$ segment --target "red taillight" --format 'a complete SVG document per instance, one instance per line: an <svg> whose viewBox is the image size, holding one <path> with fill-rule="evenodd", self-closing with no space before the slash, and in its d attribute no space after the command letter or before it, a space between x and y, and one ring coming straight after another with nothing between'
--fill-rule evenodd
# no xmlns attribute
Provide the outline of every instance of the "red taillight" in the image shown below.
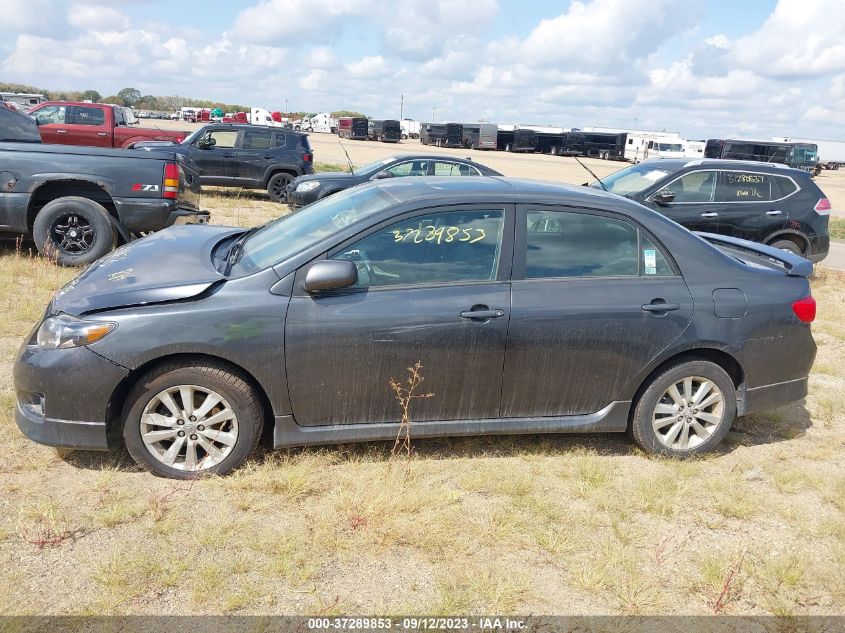
<svg viewBox="0 0 845 633"><path fill-rule="evenodd" d="M814 321L816 314L816 300L811 296L793 302L792 308L797 317L804 323L810 323Z"/></svg>
<svg viewBox="0 0 845 633"><path fill-rule="evenodd" d="M303 154L303 161L306 162L311 162L312 158L311 154L306 154Z"/></svg>
<svg viewBox="0 0 845 633"><path fill-rule="evenodd" d="M174 199L178 198L180 177L178 164L174 163L166 163L164 169L164 177L162 193L162 198L167 198Z"/></svg>
<svg viewBox="0 0 845 633"><path fill-rule="evenodd" d="M830 200L824 197L818 201L814 207L814 210L821 215L829 215L831 208Z"/></svg>

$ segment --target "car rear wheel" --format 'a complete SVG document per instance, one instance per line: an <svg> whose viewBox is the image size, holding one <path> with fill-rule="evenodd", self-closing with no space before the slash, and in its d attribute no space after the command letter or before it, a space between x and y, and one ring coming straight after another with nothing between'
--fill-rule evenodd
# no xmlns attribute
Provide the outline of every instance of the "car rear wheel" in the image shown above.
<svg viewBox="0 0 845 633"><path fill-rule="evenodd" d="M293 178L290 174L284 173L277 173L272 176L268 182L267 191L269 196L274 202L281 203L286 202L286 188Z"/></svg>
<svg viewBox="0 0 845 633"><path fill-rule="evenodd" d="M33 235L36 246L42 255L54 257L58 264L70 266L90 264L115 248L117 241L117 234L109 218L108 211L101 205L87 198L68 196L51 201L42 208L36 217L33 228Z"/></svg>
<svg viewBox="0 0 845 633"><path fill-rule="evenodd" d="M127 398L123 436L128 452L138 464L155 475L179 479L192 479L207 474L226 474L241 465L257 446L263 424L262 406L252 387L240 376L222 364L178 362L161 366L140 380Z"/></svg>
<svg viewBox="0 0 845 633"><path fill-rule="evenodd" d="M782 250L801 256L803 256L803 252L799 246L794 242L790 240L782 239L783 240L778 240L771 243L770 246Z"/></svg>
<svg viewBox="0 0 845 633"><path fill-rule="evenodd" d="M706 452L714 448L726 435L736 415L736 390L730 376L719 366L709 361L698 360L679 363L666 369L652 380L637 402L632 417L629 431L636 444L648 452L670 456L683 457Z"/></svg>

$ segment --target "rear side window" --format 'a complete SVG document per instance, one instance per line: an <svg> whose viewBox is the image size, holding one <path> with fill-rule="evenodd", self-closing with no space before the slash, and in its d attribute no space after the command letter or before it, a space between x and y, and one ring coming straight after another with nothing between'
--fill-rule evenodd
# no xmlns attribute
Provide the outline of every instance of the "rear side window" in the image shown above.
<svg viewBox="0 0 845 633"><path fill-rule="evenodd" d="M73 111L73 124L83 125L100 126L104 125L105 119L104 109L92 107L76 106Z"/></svg>
<svg viewBox="0 0 845 633"><path fill-rule="evenodd" d="M526 279L578 277L635 276L673 275L673 271L661 251L646 234L627 222L619 219L583 213L548 211L529 211L527 215L526 238Z"/></svg>
<svg viewBox="0 0 845 633"><path fill-rule="evenodd" d="M269 149L271 146L271 132L262 130L246 130L244 133L242 148L246 150L258 150Z"/></svg>
<svg viewBox="0 0 845 633"><path fill-rule="evenodd" d="M434 167L434 176L476 176L480 174L476 168L465 164L448 162L435 162Z"/></svg>
<svg viewBox="0 0 845 633"><path fill-rule="evenodd" d="M717 202L762 202L772 200L772 181L774 177L767 174L755 172L722 172L719 185L717 189ZM781 197L776 192L774 198Z"/></svg>
<svg viewBox="0 0 845 633"><path fill-rule="evenodd" d="M781 176L772 176L772 193L773 199L777 199L786 197L797 191L798 187L791 179Z"/></svg>

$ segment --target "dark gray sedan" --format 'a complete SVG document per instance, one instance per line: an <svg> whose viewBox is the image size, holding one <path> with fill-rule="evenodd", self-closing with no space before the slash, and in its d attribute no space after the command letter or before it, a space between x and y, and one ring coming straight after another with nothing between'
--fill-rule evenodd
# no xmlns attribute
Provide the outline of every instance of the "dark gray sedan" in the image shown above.
<svg viewBox="0 0 845 633"><path fill-rule="evenodd" d="M127 245L96 263L58 293L16 360L17 425L34 441L56 446L106 450L124 443L138 463L159 475L186 479L205 472L226 473L241 464L256 446L264 424L272 425L275 447L392 439L401 419L388 382L421 360L430 398L413 401L414 437L496 434L627 431L638 445L651 452L685 457L712 449L724 437L736 416L802 399L816 350L809 326L816 312L809 285L810 263L801 257L760 244L714 235L699 236L631 200L588 189L493 178L390 179L350 189L252 231L214 226L176 227Z"/></svg>

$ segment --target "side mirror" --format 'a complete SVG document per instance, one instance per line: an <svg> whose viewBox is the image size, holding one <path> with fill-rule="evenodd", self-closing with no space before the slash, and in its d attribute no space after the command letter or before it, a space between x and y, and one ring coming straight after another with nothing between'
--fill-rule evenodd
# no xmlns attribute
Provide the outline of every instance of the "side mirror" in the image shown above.
<svg viewBox="0 0 845 633"><path fill-rule="evenodd" d="M358 282L358 271L356 266L352 261L344 260L321 260L312 265L306 275L304 287L307 292L312 293L349 287Z"/></svg>
<svg viewBox="0 0 845 633"><path fill-rule="evenodd" d="M200 149L209 149L217 144L215 138L206 138L198 141L196 146Z"/></svg>
<svg viewBox="0 0 845 633"><path fill-rule="evenodd" d="M663 190L655 194L651 199L652 202L659 205L664 205L669 204L674 201L676 195L673 191Z"/></svg>
<svg viewBox="0 0 845 633"><path fill-rule="evenodd" d="M384 170L375 174L373 177L374 180L390 178L394 177L393 176L393 174L388 171Z"/></svg>

